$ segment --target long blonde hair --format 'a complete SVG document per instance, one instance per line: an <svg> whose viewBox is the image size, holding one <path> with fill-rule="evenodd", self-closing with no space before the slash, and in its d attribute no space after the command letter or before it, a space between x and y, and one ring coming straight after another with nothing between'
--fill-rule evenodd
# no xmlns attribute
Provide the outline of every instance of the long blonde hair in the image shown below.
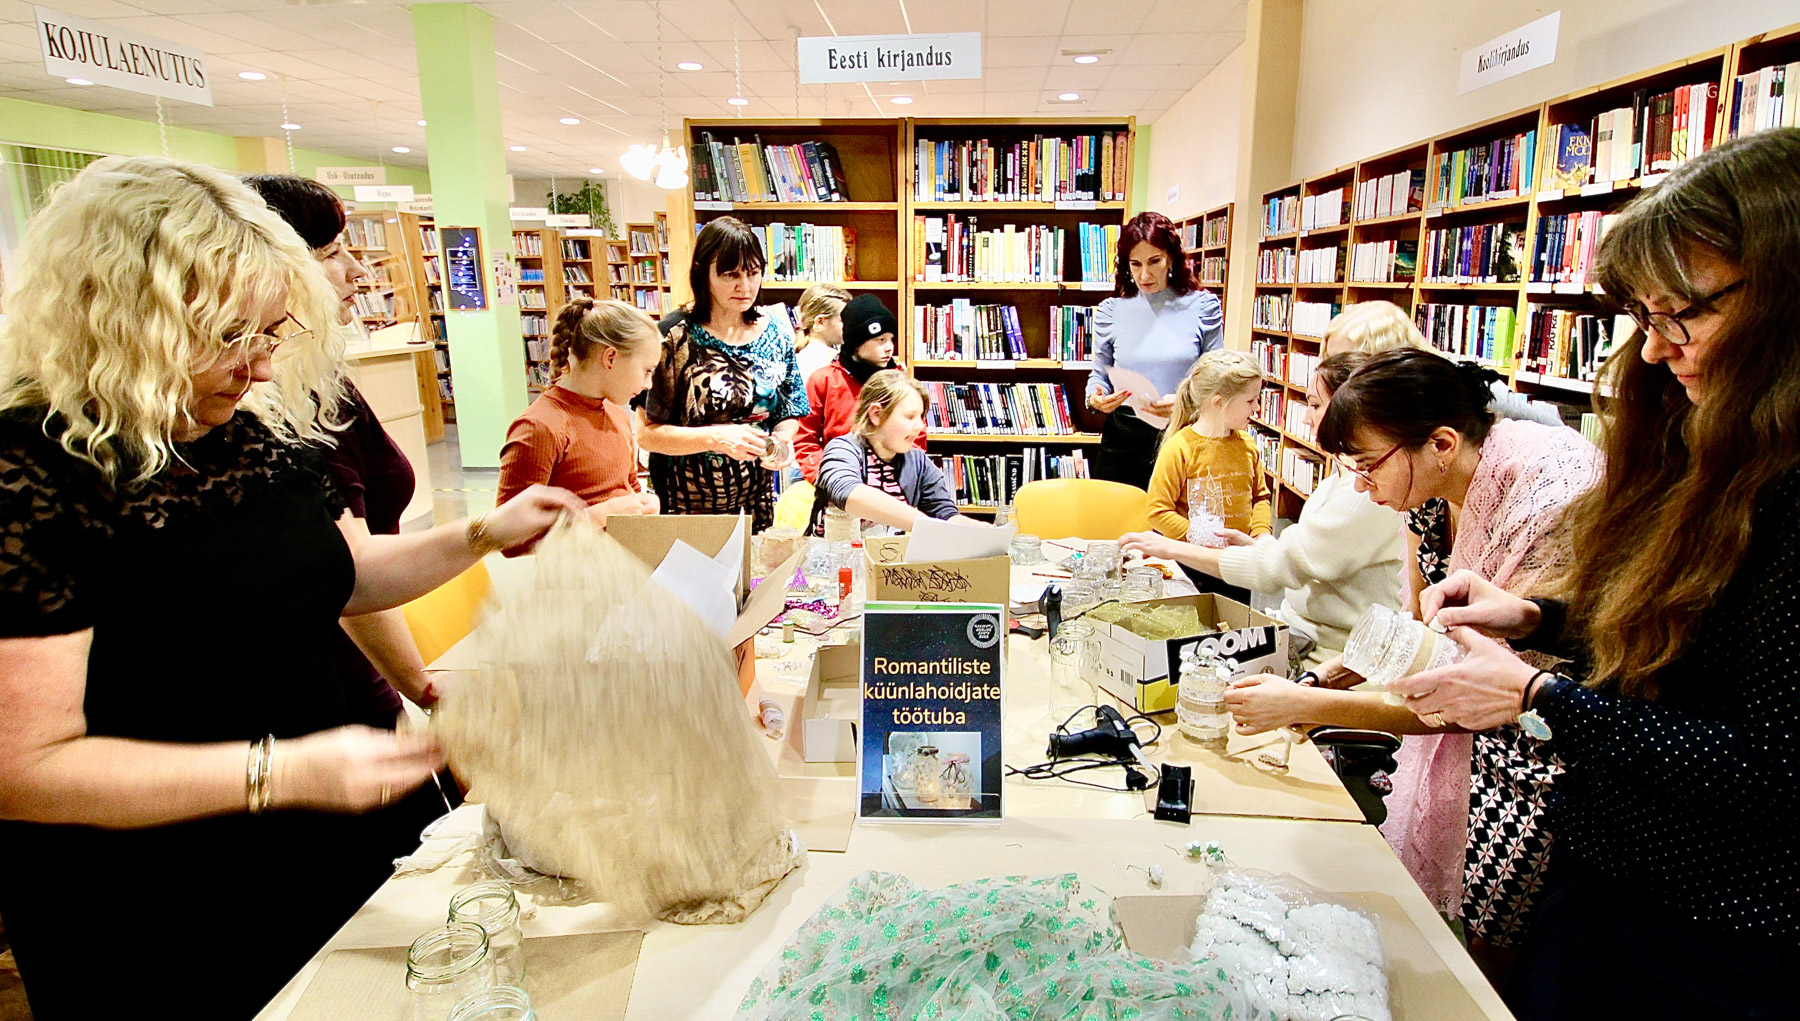
<svg viewBox="0 0 1800 1021"><path fill-rule="evenodd" d="M800 331L795 341L796 351L805 349L812 342L811 331L817 320L840 313L852 296L842 287L829 283L816 283L806 289L802 294L798 307L800 319Z"/></svg>
<svg viewBox="0 0 1800 1021"><path fill-rule="evenodd" d="M571 357L584 360L592 356L598 346L609 347L628 357L647 346L661 344L661 338L654 321L635 305L614 299L596 299L585 295L574 298L559 311L553 328L549 361L554 375L559 376L568 371Z"/></svg>
<svg viewBox="0 0 1800 1021"><path fill-rule="evenodd" d="M865 436L873 434L900 400L909 393L916 393L922 401L922 413L929 413L930 397L927 388L896 368L875 372L862 387L854 413L852 429L855 433ZM883 409L879 419L873 411L876 407Z"/></svg>
<svg viewBox="0 0 1800 1021"><path fill-rule="evenodd" d="M1174 404L1164 437L1171 437L1193 423L1211 398L1216 397L1230 400L1254 383L1260 385L1262 374L1260 366L1245 353L1233 350L1216 350L1203 355L1176 389Z"/></svg>
<svg viewBox="0 0 1800 1021"><path fill-rule="evenodd" d="M161 157L102 157L57 190L25 230L3 299L8 321L0 332L0 412L31 408L67 452L96 466L109 480L150 478L172 461L174 437L192 397L192 375L226 354L228 340L262 327L245 317L286 290L288 311L312 333L310 342L286 342L276 352L272 382L254 385L242 403L281 438L328 441L343 383L342 335L334 328L339 305L307 244L241 180L217 170Z"/></svg>
<svg viewBox="0 0 1800 1021"><path fill-rule="evenodd" d="M1397 305L1384 300L1358 302L1346 308L1331 320L1327 328L1323 348L1334 355L1352 353L1375 354L1398 348L1430 349L1411 317Z"/></svg>

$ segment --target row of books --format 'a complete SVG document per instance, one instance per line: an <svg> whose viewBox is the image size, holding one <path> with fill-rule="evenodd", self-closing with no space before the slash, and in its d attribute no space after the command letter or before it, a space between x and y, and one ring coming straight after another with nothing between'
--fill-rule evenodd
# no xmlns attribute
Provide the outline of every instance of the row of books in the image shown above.
<svg viewBox="0 0 1800 1021"><path fill-rule="evenodd" d="M1298 229L1300 210L1300 199L1298 195L1287 195L1269 199L1264 202L1261 236L1266 237L1294 232Z"/></svg>
<svg viewBox="0 0 1800 1021"><path fill-rule="evenodd" d="M547 338L550 334L548 316L533 313L529 314L521 313L520 318L522 336L529 338Z"/></svg>
<svg viewBox="0 0 1800 1021"><path fill-rule="evenodd" d="M1321 358L1319 354L1312 354L1295 350L1288 353L1285 368L1281 378L1298 386L1310 387L1312 376Z"/></svg>
<svg viewBox="0 0 1800 1021"><path fill-rule="evenodd" d="M789 145L763 144L759 135L748 143L735 136L729 144L716 141L710 132L703 132L699 143L691 147L694 193L696 201L759 202L843 202L851 199L839 154L829 142L813 140Z"/></svg>
<svg viewBox="0 0 1800 1021"><path fill-rule="evenodd" d="M1120 131L1064 137L1035 135L1029 140L962 139L958 140L918 139L915 152L915 200L925 201L1123 201L1128 189L1129 132Z"/></svg>
<svg viewBox="0 0 1800 1021"><path fill-rule="evenodd" d="M1629 338L1636 324L1627 316L1602 316L1577 312L1567 309L1533 304L1528 307L1527 328L1520 365L1521 370L1572 379L1592 381L1616 342Z"/></svg>
<svg viewBox="0 0 1800 1021"><path fill-rule="evenodd" d="M857 233L855 228L823 225L770 223L766 226L751 226L766 256L765 278L772 281L816 281L843 282L857 280L855 268Z"/></svg>
<svg viewBox="0 0 1800 1021"><path fill-rule="evenodd" d="M932 401L927 416L927 432L944 432L968 435L1018 435L1051 436L1072 434L1075 430L1064 391L1061 385L1035 383L1031 384L956 383L924 381Z"/></svg>
<svg viewBox="0 0 1800 1021"><path fill-rule="evenodd" d="M632 282L638 284L649 284L654 285L658 283L656 269L654 262L635 262L630 265Z"/></svg>
<svg viewBox="0 0 1800 1021"><path fill-rule="evenodd" d="M541 267L519 267L519 283L524 284L544 284L546 279L545 270Z"/></svg>
<svg viewBox="0 0 1800 1021"><path fill-rule="evenodd" d="M1586 281L1601 237L1618 215L1591 210L1577 213L1539 216L1531 281L1557 283Z"/></svg>
<svg viewBox="0 0 1800 1021"><path fill-rule="evenodd" d="M1258 294L1252 300L1252 318L1253 328L1277 332L1287 332L1292 302L1291 296L1286 294Z"/></svg>
<svg viewBox="0 0 1800 1021"><path fill-rule="evenodd" d="M1546 185L1553 189L1573 189L1589 184L1626 181L1648 174L1670 171L1714 145L1718 90L1716 83L1681 86L1667 92L1652 94L1647 90L1636 90L1630 104L1602 112L1588 122L1553 125L1549 138L1555 159Z"/></svg>
<svg viewBox="0 0 1800 1021"><path fill-rule="evenodd" d="M1052 453L1045 447L1032 447L1018 453L983 455L933 455L932 460L945 474L958 504L963 506L994 507L1012 503L1018 491L1030 482L1055 478L1091 478L1090 467L1084 453L1078 450L1070 453Z"/></svg>
<svg viewBox="0 0 1800 1021"><path fill-rule="evenodd" d="M371 318L391 319L395 316L396 304L394 295L367 291L357 291L353 297L356 314L364 319Z"/></svg>
<svg viewBox="0 0 1800 1021"><path fill-rule="evenodd" d="M447 344L447 323L442 317L427 317L426 321L428 325L424 331L434 343ZM448 354L446 349L445 351L443 368L448 369Z"/></svg>
<svg viewBox="0 0 1800 1021"><path fill-rule="evenodd" d="M1289 350L1286 345L1266 338L1253 338L1251 342L1250 355L1260 366L1264 374L1278 379L1285 378Z"/></svg>
<svg viewBox="0 0 1800 1021"><path fill-rule="evenodd" d="M450 371L450 360L447 348L441 347L434 347L433 352L436 365L436 370L441 373Z"/></svg>
<svg viewBox="0 0 1800 1021"><path fill-rule="evenodd" d="M524 258L538 258L542 256L542 237L537 231L516 231L514 237L516 256Z"/></svg>
<svg viewBox="0 0 1800 1021"><path fill-rule="evenodd" d="M1800 126L1800 62L1768 66L1735 78L1732 87L1731 103L1727 128L1727 137L1735 137L1770 128ZM1797 96L1787 96L1788 85L1794 86Z"/></svg>
<svg viewBox="0 0 1800 1021"><path fill-rule="evenodd" d="M1426 281L1448 283L1511 283L1519 281L1523 254L1524 223L1483 224L1431 230L1426 236L1420 261Z"/></svg>
<svg viewBox="0 0 1800 1021"><path fill-rule="evenodd" d="M528 362L547 362L550 357L551 341L546 338L535 336L527 336L524 343Z"/></svg>
<svg viewBox="0 0 1800 1021"><path fill-rule="evenodd" d="M1117 224L1082 223L1078 227L1081 262L1081 278L1084 283L1106 283L1114 280L1117 266L1116 251L1122 228Z"/></svg>
<svg viewBox="0 0 1800 1021"><path fill-rule="evenodd" d="M1253 417L1256 421L1272 426L1284 420L1287 404L1287 395L1284 387L1266 387L1258 393L1257 408Z"/></svg>
<svg viewBox="0 0 1800 1021"><path fill-rule="evenodd" d="M535 309L542 310L547 308L546 296L543 290L524 289L518 293L518 304L521 309Z"/></svg>
<svg viewBox="0 0 1800 1021"><path fill-rule="evenodd" d="M1184 250L1192 250L1200 247L1201 223L1196 221L1182 224L1180 228L1181 243Z"/></svg>
<svg viewBox="0 0 1800 1021"><path fill-rule="evenodd" d="M1229 229L1230 221L1228 216L1223 215L1204 219L1201 243L1204 247L1217 247L1229 244Z"/></svg>
<svg viewBox="0 0 1800 1021"><path fill-rule="evenodd" d="M1225 281L1228 260L1226 256L1208 255L1200 257L1195 263L1195 272L1197 280L1202 284L1223 285Z"/></svg>
<svg viewBox="0 0 1800 1021"><path fill-rule="evenodd" d="M1094 306L1072 306L1052 305L1049 309L1049 336L1047 357L1065 362L1090 362L1093 356L1095 341L1093 330Z"/></svg>
<svg viewBox="0 0 1800 1021"><path fill-rule="evenodd" d="M1510 365L1514 351L1516 314L1512 306L1490 306L1453 303L1422 303L1415 311L1415 319L1421 332L1432 347L1449 355L1472 359L1502 369Z"/></svg>
<svg viewBox="0 0 1800 1021"><path fill-rule="evenodd" d="M387 247L385 225L381 219L373 218L352 217L346 220L344 231L344 242L354 248L385 251Z"/></svg>
<svg viewBox="0 0 1800 1021"><path fill-rule="evenodd" d="M633 291L631 301L641 310L654 317L660 317L663 311L661 291L653 288L638 288Z"/></svg>
<svg viewBox="0 0 1800 1021"><path fill-rule="evenodd" d="M1295 401L1288 405L1282 427L1285 432L1305 442L1316 443L1316 437L1313 430L1307 422L1309 408L1303 402ZM1265 463L1276 463L1273 458Z"/></svg>
<svg viewBox="0 0 1800 1021"><path fill-rule="evenodd" d="M529 386L542 389L549 386L554 378L550 366L541 362L535 362L527 365L526 370L527 381Z"/></svg>
<svg viewBox="0 0 1800 1021"><path fill-rule="evenodd" d="M1290 247L1260 249L1258 256L1257 282L1269 284L1291 284L1295 282L1298 258L1294 249Z"/></svg>
<svg viewBox="0 0 1800 1021"><path fill-rule="evenodd" d="M1403 170L1358 182L1355 189L1355 218L1360 221L1402 215L1423 209L1426 170L1420 168Z"/></svg>
<svg viewBox="0 0 1800 1021"><path fill-rule="evenodd" d="M1266 431L1254 427L1248 431L1256 450L1260 461L1263 466L1278 465L1281 447L1280 434Z"/></svg>
<svg viewBox="0 0 1800 1021"><path fill-rule="evenodd" d="M1281 451L1280 478L1303 496L1310 497L1317 487L1331 471L1330 465L1319 455L1303 449L1288 447Z"/></svg>
<svg viewBox="0 0 1800 1021"><path fill-rule="evenodd" d="M565 260L584 261L590 261L590 247L587 239L574 239L564 238L562 242L562 256Z"/></svg>
<svg viewBox="0 0 1800 1021"><path fill-rule="evenodd" d="M1335 302L1317 302L1295 301L1292 306L1290 330L1294 335L1317 338L1322 338L1326 333L1330 322L1342 309L1342 304Z"/></svg>
<svg viewBox="0 0 1800 1021"><path fill-rule="evenodd" d="M1020 326L1017 307L1013 305L977 304L959 298L944 306L931 307L915 305L913 329L915 357L926 360L1020 360L1028 357L1024 336Z"/></svg>
<svg viewBox="0 0 1800 1021"><path fill-rule="evenodd" d="M628 237L629 248L631 257L646 257L654 255L660 250L657 233L652 229L630 229Z"/></svg>
<svg viewBox="0 0 1800 1021"><path fill-rule="evenodd" d="M578 264L565 264L563 268L563 274L565 282L580 283L592 283L591 278L586 267Z"/></svg>
<svg viewBox="0 0 1800 1021"><path fill-rule="evenodd" d="M1298 254L1297 281L1302 284L1331 284L1343 282L1344 249L1334 245L1310 249L1301 249Z"/></svg>
<svg viewBox="0 0 1800 1021"><path fill-rule="evenodd" d="M978 217L949 214L945 216L914 216L915 282L971 282L994 283L1051 282L1062 281L1066 238L1065 228L1041 224L1014 225L1010 223L988 231L978 229Z"/></svg>
<svg viewBox="0 0 1800 1021"><path fill-rule="evenodd" d="M1356 243L1352 247L1349 270L1349 281L1375 283L1408 282L1414 280L1417 268L1418 244L1416 239Z"/></svg>
<svg viewBox="0 0 1800 1021"><path fill-rule="evenodd" d="M1346 199L1346 189L1341 187L1302 197L1299 224L1301 230L1308 230L1339 226L1348 222L1349 205Z"/></svg>
<svg viewBox="0 0 1800 1021"><path fill-rule="evenodd" d="M1434 154L1430 165L1432 185L1430 209L1471 202L1518 196L1534 189L1534 171L1537 148L1537 130L1533 129L1458 150Z"/></svg>

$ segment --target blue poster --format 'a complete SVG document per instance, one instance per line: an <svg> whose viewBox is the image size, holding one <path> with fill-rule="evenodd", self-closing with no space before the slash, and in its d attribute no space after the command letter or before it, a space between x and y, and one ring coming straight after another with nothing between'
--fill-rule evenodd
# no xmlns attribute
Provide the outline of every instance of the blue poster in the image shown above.
<svg viewBox="0 0 1800 1021"><path fill-rule="evenodd" d="M859 817L866 820L999 820L1002 815L1002 680L1006 632L1004 608L993 604L870 602L863 617L862 708Z"/></svg>

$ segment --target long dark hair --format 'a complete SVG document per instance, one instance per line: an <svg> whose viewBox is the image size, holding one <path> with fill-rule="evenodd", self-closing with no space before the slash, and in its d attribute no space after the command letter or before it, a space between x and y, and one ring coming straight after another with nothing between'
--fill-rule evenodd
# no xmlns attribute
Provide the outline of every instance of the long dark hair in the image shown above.
<svg viewBox="0 0 1800 1021"><path fill-rule="evenodd" d="M722 273L745 267L764 268L767 264L762 245L749 227L736 217L725 216L709 221L697 235L689 272L689 283L693 298L688 315L691 322L703 324L710 320L712 309L712 297L710 289L710 271L714 266ZM755 308L761 300L760 291L751 308L743 313L745 325L753 325L759 316Z"/></svg>
<svg viewBox="0 0 1800 1021"><path fill-rule="evenodd" d="M1601 482L1573 502L1569 511L1576 557L1558 583L1593 658L1592 683L1615 685L1622 693L1655 697L1655 674L1679 656L1698 631L1701 617L1740 568L1749 546L1757 502L1800 458L1800 290L1800 128L1766 130L1722 144L1687 163L1627 205L1601 241L1595 275L1607 294L1624 303L1651 292L1690 304L1706 295L1691 275L1690 257L1697 247L1712 248L1735 266L1742 279L1734 310L1707 344L1705 404L1696 406L1667 368L1643 362L1644 333L1636 328L1608 359L1594 397L1605 422Z"/></svg>
<svg viewBox="0 0 1800 1021"><path fill-rule="evenodd" d="M1331 356L1319 362L1314 369L1311 377L1312 389L1322 395L1334 395L1348 378L1367 364L1373 355L1352 351Z"/></svg>
<svg viewBox="0 0 1800 1021"><path fill-rule="evenodd" d="M1437 428L1450 427L1471 444L1480 445L1496 421L1488 406L1491 400L1490 383L1500 378L1496 373L1471 362L1453 361L1436 353L1418 349L1395 349L1371 356L1336 389L1318 431L1319 445L1333 455L1355 455L1369 453L1354 446L1354 433L1363 426L1410 450L1423 446Z"/></svg>
<svg viewBox="0 0 1800 1021"><path fill-rule="evenodd" d="M347 221L342 201L330 188L316 181L291 175L265 174L245 176L244 182L261 196L270 207L294 228L308 247L315 250L327 248L343 233Z"/></svg>
<svg viewBox="0 0 1800 1021"><path fill-rule="evenodd" d="M1187 294L1195 288L1192 270L1184 251L1178 230L1168 217L1158 212L1148 211L1136 215L1122 228L1116 251L1115 291L1119 297L1132 297L1138 295L1138 288L1130 272L1130 255L1137 244L1146 242L1162 250L1170 261L1168 289L1177 294Z"/></svg>

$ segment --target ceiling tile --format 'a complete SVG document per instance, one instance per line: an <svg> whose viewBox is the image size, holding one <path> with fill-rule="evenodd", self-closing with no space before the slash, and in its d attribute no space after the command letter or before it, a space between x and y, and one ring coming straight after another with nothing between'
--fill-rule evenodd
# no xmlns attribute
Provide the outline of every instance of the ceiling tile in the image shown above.
<svg viewBox="0 0 1800 1021"><path fill-rule="evenodd" d="M1052 36L1060 34L1071 0L987 0L987 34L992 37L1011 36Z"/></svg>
<svg viewBox="0 0 1800 1021"><path fill-rule="evenodd" d="M984 39L984 64L987 69L1006 67L1047 67L1059 51L1059 37L1052 35L1032 37L994 38Z"/></svg>
<svg viewBox="0 0 1800 1021"><path fill-rule="evenodd" d="M1148 18L1148 10L1145 6L1108 0L1076 0L1070 7L1064 23L1063 35L1067 36L1094 33L1136 33Z"/></svg>

